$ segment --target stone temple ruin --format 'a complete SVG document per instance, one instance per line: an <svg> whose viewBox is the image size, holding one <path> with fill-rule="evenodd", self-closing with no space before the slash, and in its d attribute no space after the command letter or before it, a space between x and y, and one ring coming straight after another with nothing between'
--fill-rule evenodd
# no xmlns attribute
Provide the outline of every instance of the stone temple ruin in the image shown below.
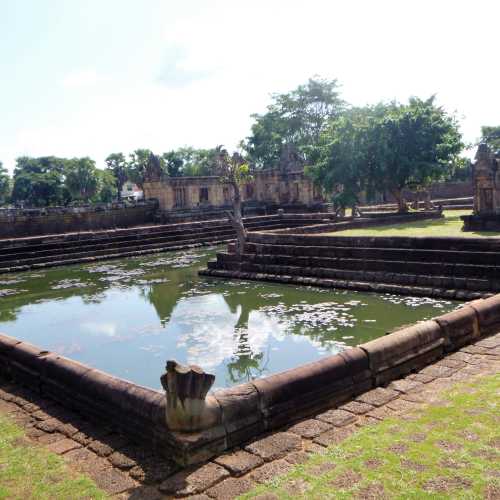
<svg viewBox="0 0 500 500"><path fill-rule="evenodd" d="M255 173L253 179L244 185L242 191L243 202L247 213L259 209L274 209L279 207L306 211L317 210L323 205L325 200L322 193L304 173L304 162L292 146L284 147L278 168L259 171ZM186 214L200 212L206 213L211 210L218 211L232 207L232 189L230 185L222 183L218 176L180 177L168 177L163 174L160 167L151 164L146 171L146 179L144 186L145 199L158 199L159 209L166 214Z"/></svg>
<svg viewBox="0 0 500 500"><path fill-rule="evenodd" d="M500 152L493 153L486 144L480 144L476 156L476 161L473 167L474 211L473 215L461 216L464 223L463 231L469 231L485 230L488 231L500 231Z"/></svg>

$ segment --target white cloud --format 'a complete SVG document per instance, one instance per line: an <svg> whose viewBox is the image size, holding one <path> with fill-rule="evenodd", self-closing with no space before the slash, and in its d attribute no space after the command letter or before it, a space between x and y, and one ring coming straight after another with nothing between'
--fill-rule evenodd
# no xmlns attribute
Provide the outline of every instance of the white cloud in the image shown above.
<svg viewBox="0 0 500 500"><path fill-rule="evenodd" d="M109 337L116 337L117 333L117 324L112 322L85 322L80 325L80 329L84 332L88 333L95 336L99 336L103 335Z"/></svg>
<svg viewBox="0 0 500 500"><path fill-rule="evenodd" d="M69 73L61 80L61 85L66 88L75 88L90 87L95 86L104 82L108 79L102 75L100 75L93 69L80 69Z"/></svg>

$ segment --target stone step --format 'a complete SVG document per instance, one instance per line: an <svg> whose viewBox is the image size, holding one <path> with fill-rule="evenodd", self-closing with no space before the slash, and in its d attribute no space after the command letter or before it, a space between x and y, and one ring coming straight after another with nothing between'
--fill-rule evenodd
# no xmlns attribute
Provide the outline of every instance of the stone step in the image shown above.
<svg viewBox="0 0 500 500"><path fill-rule="evenodd" d="M294 256L284 255L243 254L243 262L289 266L295 266L305 268L318 268L369 271L379 271L388 273L411 274L418 274L432 276L455 276L463 278L474 278L483 279L487 275L489 279L500 280L500 266L495 266L460 264L456 265L452 263L436 262L418 262L381 259L377 260L373 259L336 258ZM218 261L224 259L223 254L218 254Z"/></svg>
<svg viewBox="0 0 500 500"><path fill-rule="evenodd" d="M500 238L439 237L406 237L398 236L390 237L342 236L322 235L310 234L306 235L281 233L271 234L255 232L249 235L248 242L253 243L292 246L367 248L430 250L435 250L469 252L473 251L486 252L500 252Z"/></svg>
<svg viewBox="0 0 500 500"><path fill-rule="evenodd" d="M185 245L210 240L225 240L233 238L234 234L232 230L214 232L203 235L191 235L191 237L183 239L170 240L166 242L154 243L145 242L141 244L125 245L114 246L110 248L104 249L89 250L85 248L78 251L67 253L52 253L48 255L38 256L36 253L33 257L19 259L7 260L0 259L0 268L4 267L29 265L62 260L71 260L89 257L106 255L110 254L125 253L138 250L143 252L160 248L167 249L174 246Z"/></svg>
<svg viewBox="0 0 500 500"><path fill-rule="evenodd" d="M117 239L104 240L104 242L99 243L94 240L86 241L83 245L79 242L72 242L63 246L52 245L44 246L28 251L24 248L21 248L16 252L11 251L1 255L0 259L0 263L13 260L20 260L53 255L63 252L69 254L84 251L92 252L90 251L109 250L121 246L139 245L144 243L151 244L160 244L198 237L205 235L233 235L233 228L229 225L227 226L219 226L212 228L203 228L198 231L183 231L182 233L161 235L140 235L136 237L125 237ZM264 226L267 230L282 228L282 224L275 223Z"/></svg>
<svg viewBox="0 0 500 500"><path fill-rule="evenodd" d="M199 274L204 276L228 279L253 280L259 281L276 282L286 284L295 284L303 286L317 286L336 289L343 289L367 292L429 297L463 300L472 300L482 298L486 298L492 296L492 292L477 291L455 288L444 288L428 285L403 285L379 281L360 281L344 279L340 279L320 278L311 276L296 275L273 274L262 272L249 272L237 270L230 270L215 268L210 267L200 271Z"/></svg>
<svg viewBox="0 0 500 500"><path fill-rule="evenodd" d="M340 246L308 246L286 245L272 245L256 243L246 243L245 248L245 253L273 255L287 255L301 257L351 258L364 259L409 261L418 262L436 262L462 264L470 264L500 266L500 254L496 252L491 252L444 250L433 250L397 248L358 247Z"/></svg>
<svg viewBox="0 0 500 500"><path fill-rule="evenodd" d="M98 237L93 234L76 239L70 239L67 241L49 241L26 245L21 241L16 245L12 244L3 248L2 257L20 252L39 252L52 249L59 251L68 251L75 247L116 244L122 244L129 241L141 240L145 238L153 239L156 238L177 238L205 232L232 230L230 223L219 224L221 222L216 220L217 224L204 224L200 223L193 227L178 228L167 226L162 229L154 228L155 229L145 228L141 231L129 233L128 231L124 233L112 231L102 234ZM304 225L304 221L299 220L283 221L275 218L271 220L261 221L251 221L245 225L249 231L257 230L268 230L300 225Z"/></svg>
<svg viewBox="0 0 500 500"><path fill-rule="evenodd" d="M353 270L332 268L288 266L273 264L261 264L244 261L237 268L233 265L212 264L208 269L221 269L229 271L235 270L242 272L280 276L311 277L325 279L393 284L404 286L414 286L458 290L463 289L477 292L500 291L500 281L496 280L435 275L431 276L421 274L389 272L369 270Z"/></svg>
<svg viewBox="0 0 500 500"><path fill-rule="evenodd" d="M63 248L58 248L42 249L35 251L11 253L0 256L0 264L11 261L19 261L49 257L62 254L66 255L77 254L83 252L101 252L99 251L109 252L115 249L151 245L168 245L171 241L172 245L179 241L186 240L190 240L197 236L202 236L208 234L212 235L227 234L232 234L232 231L230 229L223 231L205 231L201 233L191 233L183 235L142 239L128 239L118 242L113 242L90 245L79 245L75 244L71 246Z"/></svg>
<svg viewBox="0 0 500 500"><path fill-rule="evenodd" d="M215 237L208 237L200 242L200 238L179 242L175 245L163 246L157 248L139 249L130 250L116 249L112 253L108 253L103 255L92 255L76 257L73 255L67 257L54 256L55 260L51 260L46 262L31 262L6 266L0 266L0 274L9 273L67 265L71 265L79 263L90 263L98 261L117 259L118 258L131 257L184 249L189 248L196 248L208 245L228 243L233 238L225 239L219 239Z"/></svg>

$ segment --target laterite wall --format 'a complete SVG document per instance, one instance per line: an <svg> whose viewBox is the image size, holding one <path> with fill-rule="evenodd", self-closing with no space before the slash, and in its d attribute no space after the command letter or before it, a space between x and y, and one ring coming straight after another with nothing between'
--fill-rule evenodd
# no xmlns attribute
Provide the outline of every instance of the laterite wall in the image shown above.
<svg viewBox="0 0 500 500"><path fill-rule="evenodd" d="M70 232L89 231L122 227L130 227L148 223L153 221L156 204L152 203L147 203L134 206L115 208L103 208L97 209L93 207L85 208L54 208L34 210L30 209L0 209L0 239L65 233Z"/></svg>

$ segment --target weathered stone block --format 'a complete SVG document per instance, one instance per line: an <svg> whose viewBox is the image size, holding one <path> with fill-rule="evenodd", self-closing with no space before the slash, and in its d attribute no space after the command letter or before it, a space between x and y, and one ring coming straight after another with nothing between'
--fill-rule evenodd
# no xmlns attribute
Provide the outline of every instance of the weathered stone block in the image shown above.
<svg viewBox="0 0 500 500"><path fill-rule="evenodd" d="M350 412L344 410L338 409L333 409L317 415L317 419L328 423L337 427L342 427L348 424L353 422L356 418L354 414Z"/></svg>
<svg viewBox="0 0 500 500"><path fill-rule="evenodd" d="M359 347L365 351L368 355L370 367L374 375L404 363L425 353L440 347L444 342L444 335L438 323L434 321L427 321L403 329L361 345Z"/></svg>
<svg viewBox="0 0 500 500"><path fill-rule="evenodd" d="M224 499L231 500L251 490L256 485L252 481L246 478L229 478L224 480L220 483L210 488L207 492L208 496L214 498L224 500Z"/></svg>
<svg viewBox="0 0 500 500"><path fill-rule="evenodd" d="M480 334L483 335L493 332L500 324L500 295L495 295L495 296L482 300L476 300L468 304L476 311L478 317Z"/></svg>
<svg viewBox="0 0 500 500"><path fill-rule="evenodd" d="M13 347L8 353L10 368L10 373L13 378L21 383L26 385L36 392L40 392L41 388L41 379L40 374L43 369L44 359L49 352L41 349L33 345L26 342L20 342Z"/></svg>
<svg viewBox="0 0 500 500"><path fill-rule="evenodd" d="M311 439L332 428L326 421L321 421L315 418L316 419L308 419L300 422L292 426L287 431L293 433L305 438Z"/></svg>
<svg viewBox="0 0 500 500"><path fill-rule="evenodd" d="M399 393L392 390L379 387L368 392L358 397L356 400L357 401L371 405L377 407L381 406L398 397Z"/></svg>
<svg viewBox="0 0 500 500"><path fill-rule="evenodd" d="M245 447L245 450L259 456L265 461L272 461L283 457L290 452L301 450L302 446L301 438L297 435L289 432L277 432L253 442Z"/></svg>
<svg viewBox="0 0 500 500"><path fill-rule="evenodd" d="M214 459L216 463L223 466L236 476L240 476L261 465L264 463L262 458L252 453L242 450L238 450L233 452L224 454Z"/></svg>
<svg viewBox="0 0 500 500"><path fill-rule="evenodd" d="M478 318L475 311L472 307L466 305L459 309L438 317L434 319L441 327L445 335L445 350L448 351L454 350L468 343L473 339L480 336Z"/></svg>
<svg viewBox="0 0 500 500"><path fill-rule="evenodd" d="M352 377L355 372L346 363L343 357L336 355L271 376L253 382L260 395L262 412L265 418L267 428L275 428L301 416L306 416L329 405L338 404L347 400L354 393L354 385Z"/></svg>

